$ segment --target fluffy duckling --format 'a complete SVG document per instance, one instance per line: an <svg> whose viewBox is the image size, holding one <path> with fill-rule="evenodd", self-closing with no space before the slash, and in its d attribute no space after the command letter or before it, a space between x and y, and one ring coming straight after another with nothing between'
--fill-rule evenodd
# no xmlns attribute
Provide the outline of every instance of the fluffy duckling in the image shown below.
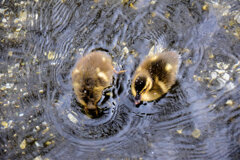
<svg viewBox="0 0 240 160"><path fill-rule="evenodd" d="M148 56L137 68L132 80L131 85L131 89L132 93L135 98L135 103L136 105L140 103L142 101L151 101L155 100L159 98L164 94L168 92L168 91L175 82L176 80L176 75L178 70L179 56L176 52L172 51L167 51L159 54L160 53L150 56Z"/></svg>
<svg viewBox="0 0 240 160"><path fill-rule="evenodd" d="M84 106L84 110L87 115L91 117L89 114L89 110L94 111L95 111L96 115L98 115L98 111L97 102L101 99L102 93L103 90L111 85L114 69L112 63L112 58L104 52L102 51L93 51L79 59L75 67L72 72L72 83L77 99L78 102Z"/></svg>

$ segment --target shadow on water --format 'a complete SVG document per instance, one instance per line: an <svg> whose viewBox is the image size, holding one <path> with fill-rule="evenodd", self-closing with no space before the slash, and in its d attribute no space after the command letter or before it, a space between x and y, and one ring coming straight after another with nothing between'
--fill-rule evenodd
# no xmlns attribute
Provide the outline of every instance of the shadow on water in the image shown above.
<svg viewBox="0 0 240 160"><path fill-rule="evenodd" d="M40 0L28 1L4 1L0 1L0 80L0 159L29 159L40 160L55 159L59 160L70 159L172 159L240 159L240 68L240 42L240 6L239 1L235 0L228 2L221 1L169 0L125 0L121 1L117 0L60 0L44 1ZM105 90L101 99L98 104L101 109L101 116L93 119L88 118L82 111L81 106L76 100L71 83L71 72L77 60L86 53L97 48L103 48L108 50L114 61L114 67L118 70L126 70L124 74L114 75L113 85ZM144 102L135 107L130 88L131 81L134 71L153 46L160 46L164 49L180 51L181 61L176 84L161 99L151 102Z"/></svg>

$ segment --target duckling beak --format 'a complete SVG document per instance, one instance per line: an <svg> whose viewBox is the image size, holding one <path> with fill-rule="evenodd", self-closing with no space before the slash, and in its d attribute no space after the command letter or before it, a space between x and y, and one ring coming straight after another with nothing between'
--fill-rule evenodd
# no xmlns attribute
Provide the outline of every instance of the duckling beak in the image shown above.
<svg viewBox="0 0 240 160"><path fill-rule="evenodd" d="M135 98L135 105L138 105L141 101L141 95L136 95Z"/></svg>
<svg viewBox="0 0 240 160"><path fill-rule="evenodd" d="M84 108L85 114L90 118L98 117L98 107L96 105L90 104L88 106Z"/></svg>

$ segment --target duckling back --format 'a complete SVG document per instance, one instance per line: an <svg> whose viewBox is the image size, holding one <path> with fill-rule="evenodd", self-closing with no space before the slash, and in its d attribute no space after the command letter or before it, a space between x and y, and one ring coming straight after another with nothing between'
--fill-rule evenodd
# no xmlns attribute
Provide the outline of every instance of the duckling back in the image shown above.
<svg viewBox="0 0 240 160"><path fill-rule="evenodd" d="M157 83L157 81L161 83L161 82L165 85L167 90L175 83L176 79L176 75L178 71L179 61L179 56L176 52L170 51L169 52L165 52L159 53L155 55L147 57L140 66L143 68L144 68L149 71L149 73L154 82Z"/></svg>
<svg viewBox="0 0 240 160"><path fill-rule="evenodd" d="M102 95L102 91L111 84L112 80L113 72L112 60L110 56L108 56L105 52L99 51L95 51L86 55L80 59L78 61L72 73L72 80L74 91L76 95L78 102L82 104L83 105L85 109L97 109L96 103L100 100Z"/></svg>

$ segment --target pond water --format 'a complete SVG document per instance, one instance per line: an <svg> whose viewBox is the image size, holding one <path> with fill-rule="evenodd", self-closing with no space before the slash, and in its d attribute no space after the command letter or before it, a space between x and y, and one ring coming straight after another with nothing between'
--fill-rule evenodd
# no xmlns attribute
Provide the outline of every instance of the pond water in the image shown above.
<svg viewBox="0 0 240 160"><path fill-rule="evenodd" d="M68 160L85 159L176 159L219 159L236 160L240 159L240 32L240 0L213 0L209 1L189 0L69 0L36 0L16 1L1 0L0 5L0 128L0 159ZM103 48L109 50L109 54L113 57L114 65L117 70L127 70L124 74L115 75L113 85L104 91L102 98L98 104L103 111L103 115L99 118L91 119L83 114L79 105L76 101L71 82L71 72L77 60L82 56L96 48ZM176 83L167 94L157 101L143 103L136 108L130 88L131 79L136 68L153 47L169 50L177 50L182 59Z"/></svg>

